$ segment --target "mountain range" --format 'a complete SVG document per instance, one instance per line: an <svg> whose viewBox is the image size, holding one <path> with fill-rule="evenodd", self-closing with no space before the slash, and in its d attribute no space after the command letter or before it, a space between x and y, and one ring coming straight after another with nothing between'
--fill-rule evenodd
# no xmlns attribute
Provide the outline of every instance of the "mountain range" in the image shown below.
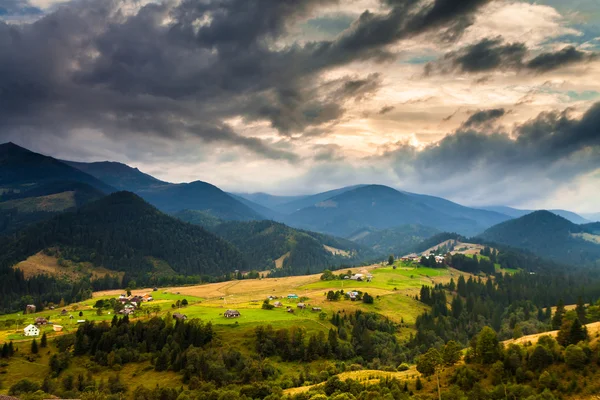
<svg viewBox="0 0 600 400"><path fill-rule="evenodd" d="M117 198L129 198L117 204L135 203L150 216L149 207L162 216L155 220L172 227L186 222L204 227L203 234L221 240L236 252L236 268L261 270L282 267L295 274L327 267L376 259L382 255L407 253L422 241L442 232L451 232L529 250L537 254L562 261L595 262L597 229L594 224L578 225L590 221L569 211L533 212L500 206L481 208L467 207L438 197L401 191L386 186L362 184L305 196L277 196L264 193L228 193L213 185L200 181L176 184L163 181L127 165L109 161L88 163L56 160L9 143L0 146L0 234L20 235L36 222L49 229L51 222L65 218L63 214L78 215L89 206L101 207L105 196L120 191L132 192ZM194 272L220 274L234 267L228 263L225 267L211 268L190 267ZM152 254L128 249L141 259L162 259ZM187 270L176 263L172 270L177 273ZM176 246L173 251L190 254L188 250ZM207 265L221 264L218 258L207 261ZM72 225L81 227L81 221L68 220ZM187 237L182 243L193 243ZM170 266L174 261L164 260Z"/></svg>

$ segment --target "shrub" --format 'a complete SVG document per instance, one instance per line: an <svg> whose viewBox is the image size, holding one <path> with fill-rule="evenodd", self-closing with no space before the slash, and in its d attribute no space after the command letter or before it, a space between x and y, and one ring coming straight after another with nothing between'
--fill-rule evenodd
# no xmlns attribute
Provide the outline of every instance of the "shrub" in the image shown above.
<svg viewBox="0 0 600 400"><path fill-rule="evenodd" d="M9 390L9 395L18 395L24 393L32 393L40 390L40 386L38 384L27 379L22 379L13 385Z"/></svg>

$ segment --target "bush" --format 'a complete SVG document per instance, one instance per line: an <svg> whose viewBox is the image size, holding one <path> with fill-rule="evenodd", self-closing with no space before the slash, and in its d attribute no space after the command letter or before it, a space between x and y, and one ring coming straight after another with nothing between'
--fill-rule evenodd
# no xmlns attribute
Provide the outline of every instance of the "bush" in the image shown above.
<svg viewBox="0 0 600 400"><path fill-rule="evenodd" d="M400 364L397 368L397 372L398 371L400 372L409 370L409 365L405 363Z"/></svg>
<svg viewBox="0 0 600 400"><path fill-rule="evenodd" d="M565 351L565 361L567 365L571 368L576 369L581 369L587 363L587 358L585 353L581 347L574 345L569 345Z"/></svg>
<svg viewBox="0 0 600 400"><path fill-rule="evenodd" d="M40 386L38 384L27 379L22 379L13 385L9 390L9 395L18 395L24 393L32 393L40 390Z"/></svg>

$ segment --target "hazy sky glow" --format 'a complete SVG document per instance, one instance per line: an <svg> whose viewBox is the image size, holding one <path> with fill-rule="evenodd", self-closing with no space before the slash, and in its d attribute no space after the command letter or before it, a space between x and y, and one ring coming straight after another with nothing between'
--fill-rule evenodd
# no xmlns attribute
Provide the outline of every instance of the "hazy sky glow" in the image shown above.
<svg viewBox="0 0 600 400"><path fill-rule="evenodd" d="M55 157L83 161L112 160L125 162L159 178L175 182L203 180L232 191L264 191L276 194L309 193L357 183L381 183L405 190L442 196L469 205L501 204L524 207L567 208L582 212L600 212L600 5L598 1L412 0L200 0L155 2L107 1L0 0L0 138Z"/></svg>

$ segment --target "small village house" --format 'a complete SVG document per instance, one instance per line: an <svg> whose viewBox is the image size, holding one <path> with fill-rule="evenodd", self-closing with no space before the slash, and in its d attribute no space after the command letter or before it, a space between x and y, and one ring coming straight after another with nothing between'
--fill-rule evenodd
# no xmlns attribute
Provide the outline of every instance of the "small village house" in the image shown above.
<svg viewBox="0 0 600 400"><path fill-rule="evenodd" d="M288 294L287 298L290 299L298 299L298 295L294 294Z"/></svg>
<svg viewBox="0 0 600 400"><path fill-rule="evenodd" d="M236 310L227 310L224 314L225 317L228 318L237 318L241 316L241 314Z"/></svg>
<svg viewBox="0 0 600 400"><path fill-rule="evenodd" d="M24 335L27 336L31 337L32 336L39 336L40 332L39 328L36 326L32 324L31 324L24 328Z"/></svg>
<svg viewBox="0 0 600 400"><path fill-rule="evenodd" d="M277 308L278 308L282 307L282 303L279 301L277 301L273 303L273 306Z"/></svg>
<svg viewBox="0 0 600 400"><path fill-rule="evenodd" d="M174 313L172 317L177 320L182 321L183 321L187 320L187 316L183 314L179 313Z"/></svg>
<svg viewBox="0 0 600 400"><path fill-rule="evenodd" d="M63 327L59 325L53 325L53 330L56 332L61 332L63 329Z"/></svg>
<svg viewBox="0 0 600 400"><path fill-rule="evenodd" d="M318 312L322 311L321 307L312 307L312 311L314 312Z"/></svg>
<svg viewBox="0 0 600 400"><path fill-rule="evenodd" d="M35 313L36 311L36 306L32 304L28 304L27 306L26 304L26 311L24 311L28 314L31 313Z"/></svg>
<svg viewBox="0 0 600 400"><path fill-rule="evenodd" d="M66 309L62 309L61 314L63 316L67 315L68 311Z"/></svg>
<svg viewBox="0 0 600 400"><path fill-rule="evenodd" d="M305 309L306 308L306 304L304 303L298 303L297 306L297 308L301 309Z"/></svg>
<svg viewBox="0 0 600 400"><path fill-rule="evenodd" d="M35 319L35 324L38 325L46 325L48 322L47 318L39 317Z"/></svg>

